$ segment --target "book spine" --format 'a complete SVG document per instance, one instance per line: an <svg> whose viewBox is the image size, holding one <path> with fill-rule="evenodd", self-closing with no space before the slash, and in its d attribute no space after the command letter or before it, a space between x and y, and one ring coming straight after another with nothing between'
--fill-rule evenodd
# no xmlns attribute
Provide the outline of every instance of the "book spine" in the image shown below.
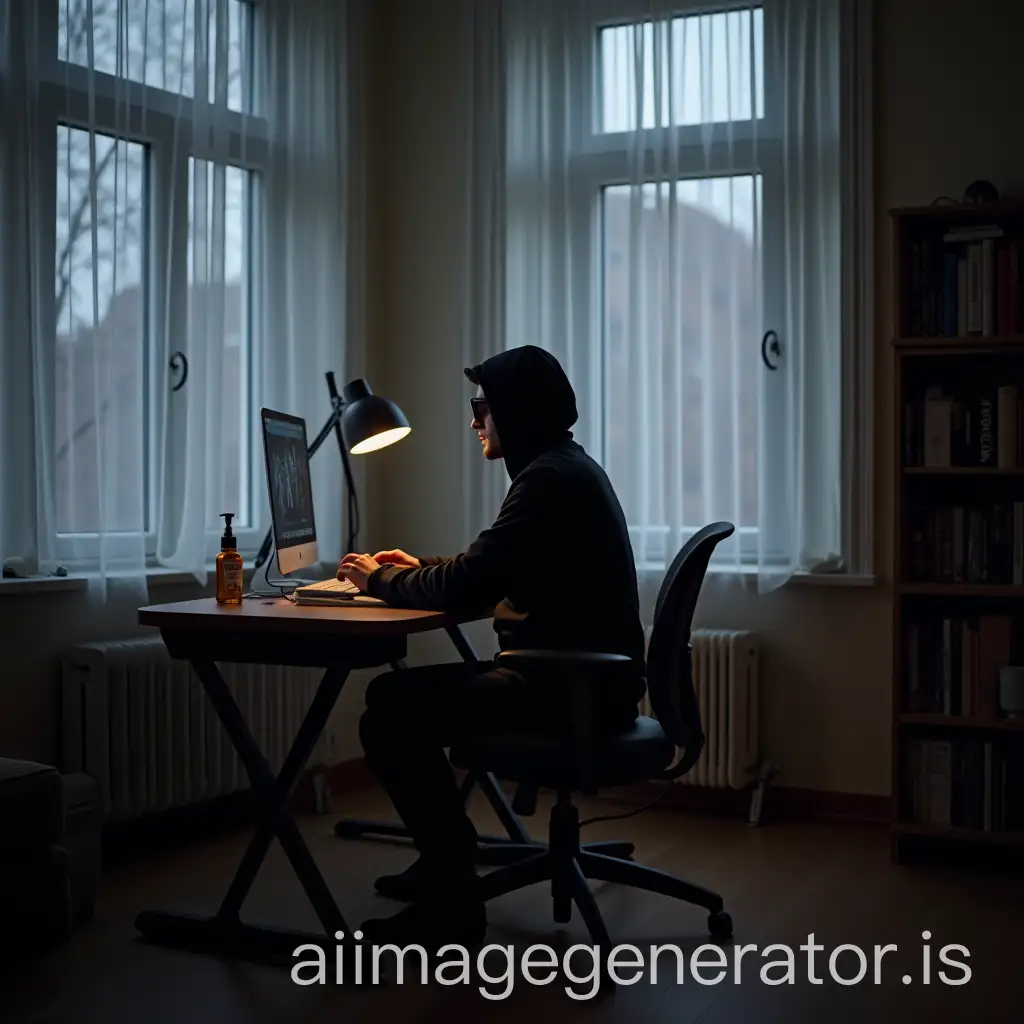
<svg viewBox="0 0 1024 1024"><path fill-rule="evenodd" d="M969 333L968 326L968 307L969 299L968 276L968 262L966 257L960 256L957 262L957 333L959 337L965 337Z"/></svg>
<svg viewBox="0 0 1024 1024"><path fill-rule="evenodd" d="M975 243L967 246L967 285L968 291L967 334L981 333L983 324L982 315L982 247L980 243Z"/></svg>
<svg viewBox="0 0 1024 1024"><path fill-rule="evenodd" d="M995 466L997 456L997 438L998 422L997 401L989 394L984 394L978 399L977 408L977 436L978 450L977 465L982 466Z"/></svg>
<svg viewBox="0 0 1024 1024"><path fill-rule="evenodd" d="M989 337L994 335L996 322L995 305L995 257L994 240L990 238L982 241L981 246L981 315L982 325L981 332L983 336Z"/></svg>
<svg viewBox="0 0 1024 1024"><path fill-rule="evenodd" d="M997 465L1002 469L1011 469L1017 467L1018 457L1017 445L1018 437L1017 423L1018 413L1018 392L1015 386L1008 385L997 388Z"/></svg>
<svg viewBox="0 0 1024 1024"><path fill-rule="evenodd" d="M953 337L957 335L958 315L957 307L958 299L958 259L955 252L946 252L943 258L943 297L942 320L942 332L944 336Z"/></svg>
<svg viewBox="0 0 1024 1024"><path fill-rule="evenodd" d="M949 467L951 463L952 419L952 402L945 398L927 398L924 404L924 465L928 467Z"/></svg>

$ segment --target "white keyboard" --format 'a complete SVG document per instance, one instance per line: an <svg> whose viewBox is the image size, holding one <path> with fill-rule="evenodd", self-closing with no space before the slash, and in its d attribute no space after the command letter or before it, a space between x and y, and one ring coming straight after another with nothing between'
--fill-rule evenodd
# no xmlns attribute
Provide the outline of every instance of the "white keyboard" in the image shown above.
<svg viewBox="0 0 1024 1024"><path fill-rule="evenodd" d="M317 583L307 584L303 587L296 587L295 592L296 597L308 596L313 597L329 597L333 596L342 597L346 595L359 594L359 588L350 580L322 580Z"/></svg>
<svg viewBox="0 0 1024 1024"><path fill-rule="evenodd" d="M296 588L292 595L297 604L330 604L348 602L358 599L359 603L381 603L377 599L371 598L361 592L351 580L328 579Z"/></svg>

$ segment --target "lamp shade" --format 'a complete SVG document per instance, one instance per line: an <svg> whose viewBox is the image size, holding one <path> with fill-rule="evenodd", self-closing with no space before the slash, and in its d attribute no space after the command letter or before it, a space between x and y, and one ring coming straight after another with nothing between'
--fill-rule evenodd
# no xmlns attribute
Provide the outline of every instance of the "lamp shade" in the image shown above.
<svg viewBox="0 0 1024 1024"><path fill-rule="evenodd" d="M364 380L359 378L345 385L342 393L345 406L341 425L345 443L351 454L364 454L387 446L405 437L411 429L405 416L399 407L385 398L373 394Z"/></svg>

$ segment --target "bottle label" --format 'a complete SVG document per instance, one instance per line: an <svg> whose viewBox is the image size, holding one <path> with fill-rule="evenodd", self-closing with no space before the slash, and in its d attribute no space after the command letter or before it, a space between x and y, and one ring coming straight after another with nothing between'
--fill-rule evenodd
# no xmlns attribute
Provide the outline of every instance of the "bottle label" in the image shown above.
<svg viewBox="0 0 1024 1024"><path fill-rule="evenodd" d="M227 588L234 589L240 587L242 583L242 570L241 566L232 564L223 566L224 583Z"/></svg>

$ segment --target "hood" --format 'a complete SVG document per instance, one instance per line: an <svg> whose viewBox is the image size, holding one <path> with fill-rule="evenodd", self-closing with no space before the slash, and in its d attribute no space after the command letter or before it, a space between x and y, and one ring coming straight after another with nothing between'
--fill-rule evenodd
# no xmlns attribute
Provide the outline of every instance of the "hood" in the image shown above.
<svg viewBox="0 0 1024 1024"><path fill-rule="evenodd" d="M575 393L558 360L550 353L536 346L528 345L503 351L464 371L468 379L482 388L498 433L509 477L514 480L527 465L549 448L573 437L569 429L578 420Z"/></svg>

